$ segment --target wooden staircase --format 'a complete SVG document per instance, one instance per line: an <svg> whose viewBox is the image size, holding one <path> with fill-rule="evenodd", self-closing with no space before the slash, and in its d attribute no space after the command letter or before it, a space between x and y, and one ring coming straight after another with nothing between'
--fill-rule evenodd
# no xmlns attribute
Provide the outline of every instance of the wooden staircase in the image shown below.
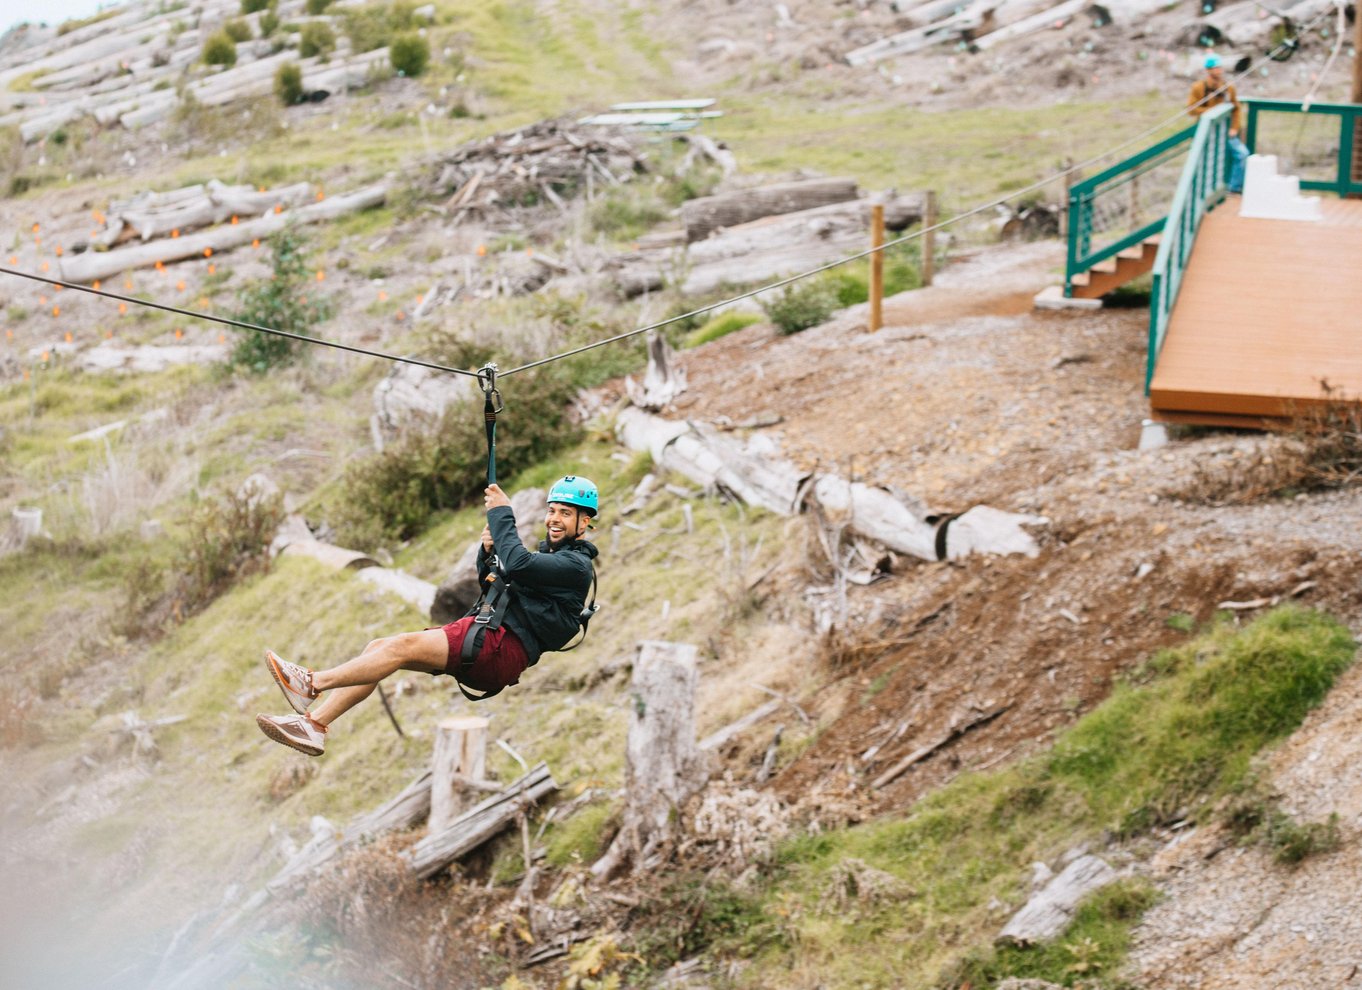
<svg viewBox="0 0 1362 990"><path fill-rule="evenodd" d="M1153 269L1161 236L1156 234L1112 257L1098 263L1087 271L1075 274L1070 281L1070 295L1075 298L1096 299L1130 282Z"/></svg>

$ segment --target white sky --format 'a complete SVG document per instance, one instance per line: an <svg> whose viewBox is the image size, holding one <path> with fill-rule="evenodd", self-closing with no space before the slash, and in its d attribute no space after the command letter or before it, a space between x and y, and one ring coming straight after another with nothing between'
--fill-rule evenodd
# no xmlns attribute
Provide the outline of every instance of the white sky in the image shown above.
<svg viewBox="0 0 1362 990"><path fill-rule="evenodd" d="M40 0L0 0L0 34L21 22L45 23L55 26L68 19L88 17L103 8L120 5L118 0Z"/></svg>

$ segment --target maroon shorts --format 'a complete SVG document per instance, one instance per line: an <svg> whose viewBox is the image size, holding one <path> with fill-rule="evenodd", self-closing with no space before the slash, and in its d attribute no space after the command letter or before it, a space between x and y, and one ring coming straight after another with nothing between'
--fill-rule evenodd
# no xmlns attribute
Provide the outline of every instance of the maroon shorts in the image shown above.
<svg viewBox="0 0 1362 990"><path fill-rule="evenodd" d="M461 652L465 636L475 620L469 615L442 627L449 644L449 658L444 672L457 677L464 685L481 692L495 691L518 683L519 677L528 665L528 657L522 643L516 635L504 626L485 634L479 651L471 668L465 673L460 673Z"/></svg>

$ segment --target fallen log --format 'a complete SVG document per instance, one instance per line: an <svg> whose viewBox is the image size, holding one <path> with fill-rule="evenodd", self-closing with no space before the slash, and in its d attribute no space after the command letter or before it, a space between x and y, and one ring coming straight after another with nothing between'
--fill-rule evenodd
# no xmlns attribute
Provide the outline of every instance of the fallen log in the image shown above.
<svg viewBox="0 0 1362 990"><path fill-rule="evenodd" d="M60 259L61 278L67 281L87 283L133 269L152 266L157 262L169 263L185 259L202 257L206 248L218 254L260 238L265 238L291 224L313 224L383 204L387 196L388 184L385 180L349 193L235 225L223 225L197 234L161 240L104 252L89 252Z"/></svg>
<svg viewBox="0 0 1362 990"><path fill-rule="evenodd" d="M558 788L545 762L541 762L498 794L480 803L461 815L442 831L430 834L403 853L413 874L420 878L427 878L438 873L455 860L489 840L514 822L527 807Z"/></svg>
<svg viewBox="0 0 1362 990"><path fill-rule="evenodd" d="M910 753L876 778L872 783L872 788L879 789L887 785L900 776L909 768L973 729L995 719L1011 707L1010 703L995 706L985 711L976 713L952 728L936 740Z"/></svg>
<svg viewBox="0 0 1362 990"><path fill-rule="evenodd" d="M1012 917L996 938L996 942L1027 945L1054 939L1067 929L1079 904L1086 896L1118 879L1118 873L1100 858L1089 854L1078 857Z"/></svg>
<svg viewBox="0 0 1362 990"><path fill-rule="evenodd" d="M871 197L766 217L723 230L702 241L695 241L686 247L683 264L678 265L675 249L667 248L645 252L632 252L619 258L613 278L620 293L627 298L660 288L679 271L685 272L679 286L686 294L704 294L725 285L761 281L836 260L865 246L871 210L878 200ZM912 195L891 198L884 202L886 229L898 231L922 219L925 197Z"/></svg>
<svg viewBox="0 0 1362 990"><path fill-rule="evenodd" d="M176 230L183 232L223 222L234 216L255 217L268 213L278 207L287 209L302 206L315 200L315 189L310 183L304 182L262 192L250 185L228 186L215 179L205 184L161 194L149 193L123 203L111 204L105 233L98 240L109 245L118 240L124 225L132 228L143 241L167 235Z"/></svg>
<svg viewBox="0 0 1362 990"><path fill-rule="evenodd" d="M689 200L681 206L681 214L688 240L693 242L705 239L718 229L732 227L766 216L791 213L856 199L858 194L857 181L849 178L819 178L740 190Z"/></svg>

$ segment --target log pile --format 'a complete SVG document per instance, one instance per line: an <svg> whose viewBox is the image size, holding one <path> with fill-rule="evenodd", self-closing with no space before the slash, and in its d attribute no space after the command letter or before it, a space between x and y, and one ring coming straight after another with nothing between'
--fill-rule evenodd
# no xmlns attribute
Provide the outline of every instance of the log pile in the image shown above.
<svg viewBox="0 0 1362 990"><path fill-rule="evenodd" d="M596 187L618 186L647 171L645 159L624 135L605 132L599 129L576 131L563 120L549 120L466 144L438 163L431 185L432 194L445 199L444 207L458 220L469 214L481 214L547 202L562 209L567 198L583 193L590 195Z"/></svg>

